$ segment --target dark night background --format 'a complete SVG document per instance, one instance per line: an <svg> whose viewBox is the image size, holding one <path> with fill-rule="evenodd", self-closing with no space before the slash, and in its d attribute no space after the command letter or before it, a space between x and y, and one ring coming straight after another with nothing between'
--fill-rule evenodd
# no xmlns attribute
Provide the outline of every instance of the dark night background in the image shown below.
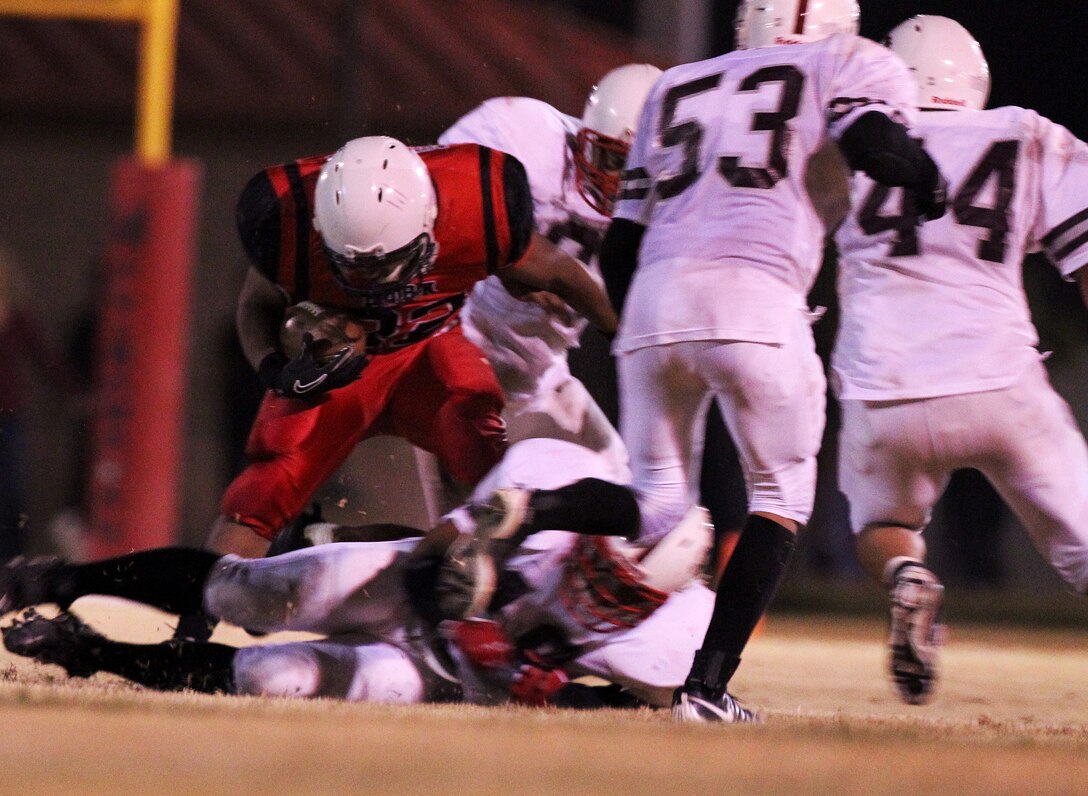
<svg viewBox="0 0 1088 796"><path fill-rule="evenodd" d="M861 0L861 35L880 41L893 26L915 14L938 14L958 20L978 39L989 61L993 83L990 106L1019 105L1032 108L1071 129L1081 139L1088 137L1088 54L1084 35L1088 27L1088 8L1071 0L960 2L953 0L922 2L915 0ZM602 0L572 0L571 4L591 16L630 31L636 26L636 4ZM708 54L717 54L732 49L734 19L738 1L713 2L712 21Z"/></svg>

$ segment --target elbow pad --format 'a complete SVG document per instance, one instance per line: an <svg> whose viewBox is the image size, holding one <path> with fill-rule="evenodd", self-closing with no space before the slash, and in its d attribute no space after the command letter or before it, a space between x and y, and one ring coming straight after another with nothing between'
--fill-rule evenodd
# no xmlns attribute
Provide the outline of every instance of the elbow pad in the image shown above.
<svg viewBox="0 0 1088 796"><path fill-rule="evenodd" d="M887 186L909 188L915 194L921 215L932 220L944 214L947 185L936 164L918 141L911 138L906 128L880 112L869 112L857 119L841 136L838 144L852 170L863 172L873 180Z"/></svg>

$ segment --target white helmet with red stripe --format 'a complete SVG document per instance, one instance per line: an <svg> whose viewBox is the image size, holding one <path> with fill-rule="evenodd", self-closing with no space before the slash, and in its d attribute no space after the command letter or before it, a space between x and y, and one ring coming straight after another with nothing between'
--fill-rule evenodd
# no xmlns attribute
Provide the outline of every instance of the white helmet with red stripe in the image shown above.
<svg viewBox="0 0 1088 796"><path fill-rule="evenodd" d="M989 68L978 41L959 23L946 17L931 15L918 15L899 24L888 34L885 44L903 60L910 69L919 87L917 107L933 109L967 109L980 110L985 107L991 85Z"/></svg>
<svg viewBox="0 0 1088 796"><path fill-rule="evenodd" d="M626 64L609 72L594 86L589 95L583 112L582 127L577 135L574 154L577 185L581 194L588 204L603 215L610 216L618 189L620 175L636 131L641 109L650 90L662 71L652 64Z"/></svg>
<svg viewBox="0 0 1088 796"><path fill-rule="evenodd" d="M819 40L838 33L858 33L860 12L857 0L742 0L735 21L736 49L741 50L784 44L794 44Z"/></svg>

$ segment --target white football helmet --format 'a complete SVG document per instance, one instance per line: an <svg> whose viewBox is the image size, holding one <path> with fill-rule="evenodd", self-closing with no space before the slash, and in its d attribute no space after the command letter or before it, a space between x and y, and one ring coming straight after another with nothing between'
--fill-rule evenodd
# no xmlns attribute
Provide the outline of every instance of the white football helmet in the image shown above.
<svg viewBox="0 0 1088 796"><path fill-rule="evenodd" d="M315 188L313 225L321 236L335 275L345 289L355 293L366 293L405 282L429 268L437 254L434 231L437 208L436 192L428 171L420 156L402 142L384 135L352 139L331 156L322 169Z"/></svg>
<svg viewBox="0 0 1088 796"><path fill-rule="evenodd" d="M565 564L562 583L564 604L568 610L586 629L598 632L609 632L632 627L647 617L667 599L668 595L687 586L702 574L713 539L713 528L708 511L700 506L693 506L676 526L654 544L648 545L608 536L579 536Z"/></svg>
<svg viewBox="0 0 1088 796"><path fill-rule="evenodd" d="M610 216L618 189L620 176L636 131L641 109L652 85L663 72L651 64L629 64L610 71L591 90L583 112L582 127L577 135L574 154L577 184L580 193L589 205L605 216Z"/></svg>
<svg viewBox="0 0 1088 796"><path fill-rule="evenodd" d="M860 11L857 0L742 0L735 19L736 50L744 50L783 44L794 44L819 40L838 33L858 34Z"/></svg>
<svg viewBox="0 0 1088 796"><path fill-rule="evenodd" d="M918 15L899 24L887 36L885 44L903 60L910 69L918 85L918 107L933 109L968 109L981 110L985 105L989 95L991 83L989 68L979 44L967 30L956 21L942 16Z"/></svg>

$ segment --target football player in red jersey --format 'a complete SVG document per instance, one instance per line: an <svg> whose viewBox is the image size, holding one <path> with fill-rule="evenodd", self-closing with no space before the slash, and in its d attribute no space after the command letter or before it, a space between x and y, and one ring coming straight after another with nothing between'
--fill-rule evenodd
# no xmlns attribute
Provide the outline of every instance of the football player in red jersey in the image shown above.
<svg viewBox="0 0 1088 796"><path fill-rule="evenodd" d="M238 230L251 264L239 301L237 320L243 349L268 389L247 442L248 465L228 488L206 545L215 552L263 556L273 535L297 515L315 490L339 467L359 441L378 434L395 434L436 455L454 477L472 486L500 459L505 446L502 391L483 355L461 332L458 313L474 283L496 273L513 294L553 291L607 334L615 331L616 319L605 295L578 264L534 232L533 207L525 170L515 157L475 144L413 149L390 137L355 138L331 156L306 158L261 170L245 187L238 202ZM285 308L304 300L351 314L368 328L364 353L350 348L320 364L307 348L290 360L276 342Z"/></svg>

